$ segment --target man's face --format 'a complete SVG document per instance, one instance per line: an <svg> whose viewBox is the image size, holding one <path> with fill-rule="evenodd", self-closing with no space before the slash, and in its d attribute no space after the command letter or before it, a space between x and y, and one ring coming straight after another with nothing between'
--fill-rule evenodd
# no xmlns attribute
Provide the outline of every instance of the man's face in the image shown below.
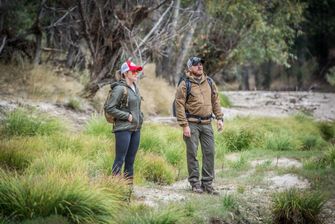
<svg viewBox="0 0 335 224"><path fill-rule="evenodd" d="M201 62L199 62L196 64L191 66L189 69L192 74L196 76L201 76L203 73L203 66Z"/></svg>

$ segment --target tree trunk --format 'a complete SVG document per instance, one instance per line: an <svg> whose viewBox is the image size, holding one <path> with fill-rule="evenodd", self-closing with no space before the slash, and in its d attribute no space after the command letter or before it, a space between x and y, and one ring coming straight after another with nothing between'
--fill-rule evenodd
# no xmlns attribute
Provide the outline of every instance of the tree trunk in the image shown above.
<svg viewBox="0 0 335 224"><path fill-rule="evenodd" d="M177 27L179 18L180 4L180 0L176 0L174 4L174 11L171 28L168 34L171 38L169 40L167 44L166 54L162 56L162 58L160 62L156 64L156 75L168 78L167 77L171 76L172 73L174 69L173 68L176 62L177 61L174 61L177 52L172 50L176 47L174 43L176 38Z"/></svg>
<svg viewBox="0 0 335 224"><path fill-rule="evenodd" d="M47 0L41 0L38 11L35 23L33 26L33 28L36 40L35 46L35 50L33 63L34 65L38 65L40 62L41 54L42 36L43 35L41 26L40 22L41 16L42 18L43 7L46 1Z"/></svg>
<svg viewBox="0 0 335 224"><path fill-rule="evenodd" d="M178 82L180 74L182 73L182 69L185 64L185 59L188 54L191 43L192 42L194 33L197 27L197 23L196 22L192 22L190 30L186 35L183 40L181 47L180 53L177 58L176 68L175 69L170 77L170 84L174 85ZM197 18L200 20L201 13L204 9L204 5L203 0L197 0L197 6L195 16Z"/></svg>
<svg viewBox="0 0 335 224"><path fill-rule="evenodd" d="M249 83L249 67L247 66L242 66L242 78L241 82L242 90L250 90Z"/></svg>

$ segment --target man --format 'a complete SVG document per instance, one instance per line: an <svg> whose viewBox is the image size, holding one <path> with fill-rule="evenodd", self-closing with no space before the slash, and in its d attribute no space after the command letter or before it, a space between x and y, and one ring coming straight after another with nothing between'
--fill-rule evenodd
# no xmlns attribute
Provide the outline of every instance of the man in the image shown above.
<svg viewBox="0 0 335 224"><path fill-rule="evenodd" d="M187 152L188 180L192 187L192 191L196 193L201 193L205 192L211 194L219 194L213 187L212 184L214 177L214 155L215 151L214 146L214 136L211 122L214 114L217 121L217 127L220 132L223 128L223 114L220 105L217 88L213 80L204 74L203 67L204 60L198 57L190 57L187 62L187 69L185 72L186 78L178 86L176 94L176 116L179 124L183 129L183 138L186 144ZM199 172L199 164L197 158L197 152L199 141L200 140L203 158L202 171L202 176L200 181ZM191 90L188 96L187 92L188 87Z"/></svg>

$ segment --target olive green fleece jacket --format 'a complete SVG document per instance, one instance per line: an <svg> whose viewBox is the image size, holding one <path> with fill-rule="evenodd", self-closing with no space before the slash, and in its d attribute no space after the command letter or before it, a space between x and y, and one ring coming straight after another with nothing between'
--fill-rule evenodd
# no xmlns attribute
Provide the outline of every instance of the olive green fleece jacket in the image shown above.
<svg viewBox="0 0 335 224"><path fill-rule="evenodd" d="M143 114L141 111L141 98L140 93L138 89L135 84L135 91L129 86L127 85L126 80L122 79L116 82L111 85L112 91L112 96L107 104L105 109L107 113L111 114L115 118L115 122L113 126L113 132L129 130L130 131L134 131L140 129L142 125L143 121ZM124 87L128 88L127 89L127 104L123 103L124 93ZM127 121L130 114L132 114L132 122Z"/></svg>
<svg viewBox="0 0 335 224"><path fill-rule="evenodd" d="M177 89L176 96L176 113L178 124L183 127L187 126L188 122L192 121L192 118L187 119L186 116L185 111L187 111L192 115L204 117L214 114L217 119L223 119L223 115L220 104L218 91L214 81L212 82L213 94L210 85L207 80L207 77L204 73L201 77L200 81L197 81L193 76L186 72L186 76L189 78L191 85L191 90L187 103L186 100L186 85L185 80L181 82ZM207 122L210 123L210 121Z"/></svg>

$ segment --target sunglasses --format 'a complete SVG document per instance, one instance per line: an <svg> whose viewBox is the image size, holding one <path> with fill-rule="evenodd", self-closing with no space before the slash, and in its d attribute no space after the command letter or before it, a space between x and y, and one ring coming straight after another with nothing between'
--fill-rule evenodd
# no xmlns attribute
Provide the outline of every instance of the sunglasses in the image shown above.
<svg viewBox="0 0 335 224"><path fill-rule="evenodd" d="M139 72L140 71L131 71L131 73L133 76L137 76Z"/></svg>

